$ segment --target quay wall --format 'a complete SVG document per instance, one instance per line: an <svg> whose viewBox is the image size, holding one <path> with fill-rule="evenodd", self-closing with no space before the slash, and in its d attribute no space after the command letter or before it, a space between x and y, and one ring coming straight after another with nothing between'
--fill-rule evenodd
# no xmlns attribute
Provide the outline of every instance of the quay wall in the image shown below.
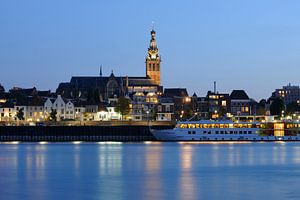
<svg viewBox="0 0 300 200"><path fill-rule="evenodd" d="M93 142L102 141L112 141L129 142L150 141L154 141L156 140L149 130L149 126L141 125L131 125L105 126L100 126L0 126L0 142L18 141L25 142L37 142L41 141L58 142L81 141ZM153 126L157 129L163 129L170 128L173 126Z"/></svg>

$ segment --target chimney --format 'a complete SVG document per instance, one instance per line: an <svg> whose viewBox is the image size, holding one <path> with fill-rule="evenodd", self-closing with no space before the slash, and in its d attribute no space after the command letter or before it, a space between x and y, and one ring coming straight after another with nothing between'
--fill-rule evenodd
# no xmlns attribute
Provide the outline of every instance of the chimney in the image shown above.
<svg viewBox="0 0 300 200"><path fill-rule="evenodd" d="M217 90L216 92L216 81L214 81L214 92L216 95Z"/></svg>

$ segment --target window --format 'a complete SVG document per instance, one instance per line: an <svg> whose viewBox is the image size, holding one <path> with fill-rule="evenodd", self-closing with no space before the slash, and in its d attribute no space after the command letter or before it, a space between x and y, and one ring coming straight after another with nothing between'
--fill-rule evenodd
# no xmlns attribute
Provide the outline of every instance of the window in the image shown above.
<svg viewBox="0 0 300 200"><path fill-rule="evenodd" d="M219 131L214 132L217 134L219 134Z"/></svg>
<svg viewBox="0 0 300 200"><path fill-rule="evenodd" d="M170 106L168 104L166 107L166 112L170 112Z"/></svg>
<svg viewBox="0 0 300 200"><path fill-rule="evenodd" d="M248 134L252 134L252 131L248 131Z"/></svg>
<svg viewBox="0 0 300 200"><path fill-rule="evenodd" d="M162 110L162 106L160 104L158 107L158 112L161 112Z"/></svg>
<svg viewBox="0 0 300 200"><path fill-rule="evenodd" d="M222 134L224 134L224 131L219 132Z"/></svg>
<svg viewBox="0 0 300 200"><path fill-rule="evenodd" d="M223 99L221 103L222 105L223 106L225 107L226 105L226 101L224 100Z"/></svg>

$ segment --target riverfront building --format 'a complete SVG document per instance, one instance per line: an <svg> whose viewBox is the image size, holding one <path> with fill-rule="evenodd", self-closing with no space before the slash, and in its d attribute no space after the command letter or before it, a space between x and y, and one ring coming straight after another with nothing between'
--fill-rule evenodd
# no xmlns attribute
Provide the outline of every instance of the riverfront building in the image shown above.
<svg viewBox="0 0 300 200"><path fill-rule="evenodd" d="M286 105L293 102L299 102L300 100L300 90L299 86L294 86L290 84L286 85L288 86L283 86L282 89L277 89L272 93L272 97L279 97L283 99L285 105Z"/></svg>

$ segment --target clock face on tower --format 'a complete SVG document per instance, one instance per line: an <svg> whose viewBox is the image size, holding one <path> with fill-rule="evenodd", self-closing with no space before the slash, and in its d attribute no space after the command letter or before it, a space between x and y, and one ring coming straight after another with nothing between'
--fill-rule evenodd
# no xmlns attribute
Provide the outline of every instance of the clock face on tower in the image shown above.
<svg viewBox="0 0 300 200"><path fill-rule="evenodd" d="M151 59L155 59L156 58L156 54L151 54Z"/></svg>

